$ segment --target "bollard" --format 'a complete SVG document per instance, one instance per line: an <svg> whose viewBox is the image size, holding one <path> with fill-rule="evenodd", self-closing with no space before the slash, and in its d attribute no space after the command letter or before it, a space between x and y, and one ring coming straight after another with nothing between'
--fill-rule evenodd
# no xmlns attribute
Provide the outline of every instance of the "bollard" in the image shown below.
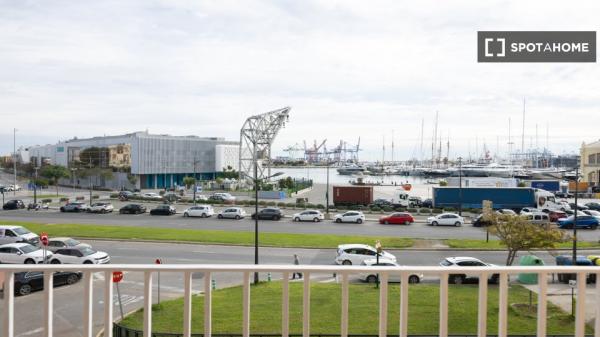
<svg viewBox="0 0 600 337"><path fill-rule="evenodd" d="M215 290L216 288L216 281L217 280L213 279L211 281L211 286L212 290Z"/></svg>

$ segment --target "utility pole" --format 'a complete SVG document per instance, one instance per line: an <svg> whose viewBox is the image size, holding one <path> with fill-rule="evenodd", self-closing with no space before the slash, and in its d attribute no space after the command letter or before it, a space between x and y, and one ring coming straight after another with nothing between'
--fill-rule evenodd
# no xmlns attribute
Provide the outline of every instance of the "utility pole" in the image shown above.
<svg viewBox="0 0 600 337"><path fill-rule="evenodd" d="M255 198L255 265L259 265L258 233L258 190L259 186L258 175L258 166L257 159L255 156L254 167L254 176ZM254 284L259 284L259 276L258 272L254 272ZM256 151L255 154L256 157Z"/></svg>
<svg viewBox="0 0 600 337"><path fill-rule="evenodd" d="M197 184L196 171L196 166L199 161L198 161L196 157L194 157L193 165L194 181L194 185L193 196L194 204L195 206L197 202L196 199Z"/></svg>
<svg viewBox="0 0 600 337"><path fill-rule="evenodd" d="M574 213L573 232L573 236L572 257L572 265L574 266L576 265L577 255L577 230L578 208L578 192L579 170L579 166L577 166L576 169L575 174L576 172L575 179L575 208Z"/></svg>
<svg viewBox="0 0 600 337"><path fill-rule="evenodd" d="M13 130L13 168L14 180L13 191L13 195L16 195L17 185L17 167L16 160L17 162L16 143L16 133L17 129L15 127Z"/></svg>
<svg viewBox="0 0 600 337"><path fill-rule="evenodd" d="M39 167L36 166L34 169L35 171L34 191L34 204L37 204L37 191L38 173Z"/></svg>
<svg viewBox="0 0 600 337"><path fill-rule="evenodd" d="M458 157L459 167L459 200L458 211L460 216L462 216L462 157Z"/></svg>
<svg viewBox="0 0 600 337"><path fill-rule="evenodd" d="M89 165L90 171L88 176L89 182L89 189L90 187L89 196L90 205L91 207L92 199L92 193L93 189L92 178L92 167L93 169L92 159L90 155L90 160Z"/></svg>

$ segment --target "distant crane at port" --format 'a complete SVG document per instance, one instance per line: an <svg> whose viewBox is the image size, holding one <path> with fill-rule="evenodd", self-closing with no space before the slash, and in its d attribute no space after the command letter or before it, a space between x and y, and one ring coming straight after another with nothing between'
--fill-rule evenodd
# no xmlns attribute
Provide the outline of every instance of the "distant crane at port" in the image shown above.
<svg viewBox="0 0 600 337"><path fill-rule="evenodd" d="M288 152L289 156L289 158L295 160L299 159L303 159L299 154L304 152L304 148L299 144L297 143L293 144L295 145L289 146L282 151L287 152Z"/></svg>
<svg viewBox="0 0 600 337"><path fill-rule="evenodd" d="M307 163L318 163L322 161L327 156L326 151L326 146L325 146L327 139L324 139L318 146L316 142L318 141L314 140L314 144L311 148L307 147L306 141L304 141L304 151L305 159Z"/></svg>

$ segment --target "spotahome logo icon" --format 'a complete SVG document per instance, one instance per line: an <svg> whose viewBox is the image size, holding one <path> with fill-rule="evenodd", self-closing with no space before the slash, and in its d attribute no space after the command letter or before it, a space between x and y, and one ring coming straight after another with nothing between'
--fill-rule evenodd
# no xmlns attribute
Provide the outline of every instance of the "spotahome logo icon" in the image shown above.
<svg viewBox="0 0 600 337"><path fill-rule="evenodd" d="M478 31L478 62L596 62L596 31Z"/></svg>

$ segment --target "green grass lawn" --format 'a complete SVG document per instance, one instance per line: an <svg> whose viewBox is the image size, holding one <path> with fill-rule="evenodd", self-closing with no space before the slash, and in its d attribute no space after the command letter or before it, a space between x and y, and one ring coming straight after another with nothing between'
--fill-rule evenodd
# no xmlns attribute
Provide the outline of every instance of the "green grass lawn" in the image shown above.
<svg viewBox="0 0 600 337"><path fill-rule="evenodd" d="M46 224L29 222L7 221L0 221L0 224L10 224L21 225L36 233L46 232L51 236L65 236L85 238L125 239L156 240L190 242L217 244L254 245L254 232L238 232L215 230L174 229L125 226L74 224ZM260 233L260 246L287 247L325 248L333 248L340 244L349 243L363 243L375 245L375 240L379 240L386 249L411 247L413 243L412 239L396 237L383 237L348 235L309 234L299 234L269 233Z"/></svg>
<svg viewBox="0 0 600 337"><path fill-rule="evenodd" d="M251 287L251 333L278 334L281 330L281 284L277 282L259 284ZM340 330L341 292L339 283L313 283L311 287L311 334L338 334ZM409 334L437 334L439 326L439 286L422 284L409 287ZM378 334L378 302L379 290L368 284L351 284L349 294L349 334ZM477 312L478 290L476 285L449 285L449 316L448 325L450 334L477 334ZM213 333L241 333L242 325L242 291L241 286L214 291L212 304ZM535 312L529 312L527 304L530 292L519 285L511 285L509 291L509 334L535 334L536 330ZM182 332L182 317L183 303L182 299L162 302L160 307L154 305L153 316L153 332ZM290 333L298 334L302 333L302 283L290 283ZM573 319L554 305L549 304L548 313L548 334L563 334L572 335L574 331ZM391 283L388 296L388 334L397 334L399 327L399 285ZM498 313L498 287L490 284L488 298L488 334L496 334ZM193 296L192 331L200 334L203 330L203 296ZM140 310L125 318L123 325L136 329L142 329L144 312ZM534 293L534 309L536 297Z"/></svg>
<svg viewBox="0 0 600 337"><path fill-rule="evenodd" d="M52 201L58 201L58 199L66 197L66 195L58 194L60 195L52 194L38 194L37 197L39 199L57 199ZM33 197L33 193L31 193L32 198Z"/></svg>
<svg viewBox="0 0 600 337"><path fill-rule="evenodd" d="M488 249L505 250L505 247L499 240L490 238L490 242L486 242L486 240L462 239L447 239L443 241L451 248L478 249ZM600 248L600 242L584 241L578 241L577 244L578 248L582 249L589 248ZM561 248L568 249L572 247L572 241L567 241L569 242L564 242L557 245L557 248Z"/></svg>

